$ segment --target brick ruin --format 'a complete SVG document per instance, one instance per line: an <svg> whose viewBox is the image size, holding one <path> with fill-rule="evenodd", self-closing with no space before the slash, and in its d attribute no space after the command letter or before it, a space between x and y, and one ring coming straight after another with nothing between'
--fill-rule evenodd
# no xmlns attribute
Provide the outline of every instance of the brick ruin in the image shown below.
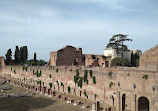
<svg viewBox="0 0 158 111"><path fill-rule="evenodd" d="M72 46L67 46L57 51L51 52L50 53L50 58L49 65L54 66L83 66L90 67L94 66L101 67L109 67L111 63L111 59L110 57L106 57L102 55L86 54L82 54L82 49L80 48L76 48Z"/></svg>
<svg viewBox="0 0 158 111"><path fill-rule="evenodd" d="M156 61L158 50L157 46L151 49L144 53L141 57L140 64L140 68L122 67L105 68L97 67L93 68L65 66L55 67L28 67L28 70L23 70L22 66L8 66L2 67L2 72L1 76L2 76L8 79L13 79L29 86L33 87L37 90L41 91L45 91L45 93L55 90L62 92L69 93L68 88L70 86L70 93L81 97L90 99L94 101L98 101L106 103L112 106L116 107L116 111L126 111L124 110L133 111L158 111L158 70L156 70L157 65L158 61ZM81 88L76 85L74 81L74 76L76 76L76 72L77 68L79 72L79 77L84 77L87 69L88 73L87 78L88 82L84 82ZM37 78L36 74L37 70L42 72L41 76ZM41 81L41 85L36 82L40 80ZM90 70L92 70L92 75L89 74ZM51 89L49 83L52 83L52 87ZM93 77L95 77L96 84L94 81ZM87 97L84 96L86 91ZM149 69L155 67L151 70Z"/></svg>

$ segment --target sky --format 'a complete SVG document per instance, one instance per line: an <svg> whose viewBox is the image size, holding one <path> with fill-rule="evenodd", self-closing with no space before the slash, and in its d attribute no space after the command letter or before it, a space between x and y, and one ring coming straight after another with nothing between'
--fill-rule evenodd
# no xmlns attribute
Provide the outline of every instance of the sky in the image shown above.
<svg viewBox="0 0 158 111"><path fill-rule="evenodd" d="M80 47L83 49L83 53L88 54L103 54L103 51L108 43L110 38L114 35L119 33L129 35L128 37L134 41L126 43L129 49L139 49L143 51L143 52L158 44L158 0L0 0L0 56L4 56L9 48L11 48L13 57L14 57L15 46L28 46L29 55L29 59L32 59L35 51L37 54L37 59L43 59L47 61L49 60L50 51L55 51L67 45L71 45L76 47Z"/></svg>

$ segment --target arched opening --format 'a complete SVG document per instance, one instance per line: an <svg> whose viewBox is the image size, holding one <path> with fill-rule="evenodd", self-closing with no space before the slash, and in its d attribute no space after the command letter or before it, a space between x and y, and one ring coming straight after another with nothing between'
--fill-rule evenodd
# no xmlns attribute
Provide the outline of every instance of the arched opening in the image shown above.
<svg viewBox="0 0 158 111"><path fill-rule="evenodd" d="M109 66L109 62L107 61L105 61L105 67L108 67Z"/></svg>
<svg viewBox="0 0 158 111"><path fill-rule="evenodd" d="M112 96L113 105L114 107L115 102L114 97Z"/></svg>
<svg viewBox="0 0 158 111"><path fill-rule="evenodd" d="M122 97L122 111L125 111L125 102L126 94L123 94Z"/></svg>
<svg viewBox="0 0 158 111"><path fill-rule="evenodd" d="M138 100L138 111L149 111L149 100L145 97L140 97Z"/></svg>
<svg viewBox="0 0 158 111"><path fill-rule="evenodd" d="M80 92L80 98L81 96L81 90Z"/></svg>

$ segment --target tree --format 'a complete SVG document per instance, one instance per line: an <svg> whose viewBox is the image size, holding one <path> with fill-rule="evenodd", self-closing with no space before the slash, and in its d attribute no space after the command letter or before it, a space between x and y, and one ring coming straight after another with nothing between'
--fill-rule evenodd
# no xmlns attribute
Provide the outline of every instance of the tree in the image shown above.
<svg viewBox="0 0 158 111"><path fill-rule="evenodd" d="M111 66L131 66L131 65L127 58L123 59L125 58L115 57L117 58L112 59L111 64Z"/></svg>
<svg viewBox="0 0 158 111"><path fill-rule="evenodd" d="M12 52L10 48L5 55L6 57L6 63L7 65L11 64L12 58Z"/></svg>
<svg viewBox="0 0 158 111"><path fill-rule="evenodd" d="M132 51L131 58L131 65L135 67L138 66L139 66L139 55L140 54L136 53L134 55Z"/></svg>
<svg viewBox="0 0 158 111"><path fill-rule="evenodd" d="M20 61L21 63L24 62L23 57L23 47L20 47Z"/></svg>
<svg viewBox="0 0 158 111"><path fill-rule="evenodd" d="M26 61L28 58L28 51L27 46L23 46L23 61Z"/></svg>
<svg viewBox="0 0 158 111"><path fill-rule="evenodd" d="M36 51L34 54L34 62L36 62Z"/></svg>
<svg viewBox="0 0 158 111"><path fill-rule="evenodd" d="M129 35L117 34L118 35L114 35L109 41L108 45L105 47L110 48L112 48L117 50L117 55L120 49L122 52L121 56L123 59L123 51L129 50L128 49L127 45L124 45L124 42L127 41L131 41L133 40L126 37Z"/></svg>
<svg viewBox="0 0 158 111"><path fill-rule="evenodd" d="M15 61L18 65L20 62L20 51L18 46L16 46L14 57L15 57Z"/></svg>

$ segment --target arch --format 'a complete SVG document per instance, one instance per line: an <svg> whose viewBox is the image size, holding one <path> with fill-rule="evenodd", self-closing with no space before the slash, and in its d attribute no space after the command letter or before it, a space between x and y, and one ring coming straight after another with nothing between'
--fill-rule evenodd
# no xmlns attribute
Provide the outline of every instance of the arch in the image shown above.
<svg viewBox="0 0 158 111"><path fill-rule="evenodd" d="M123 94L122 97L122 111L125 111L125 107L126 101L125 103L126 94Z"/></svg>
<svg viewBox="0 0 158 111"><path fill-rule="evenodd" d="M143 96L139 98L138 101L138 111L149 111L149 101L145 96L144 98Z"/></svg>

